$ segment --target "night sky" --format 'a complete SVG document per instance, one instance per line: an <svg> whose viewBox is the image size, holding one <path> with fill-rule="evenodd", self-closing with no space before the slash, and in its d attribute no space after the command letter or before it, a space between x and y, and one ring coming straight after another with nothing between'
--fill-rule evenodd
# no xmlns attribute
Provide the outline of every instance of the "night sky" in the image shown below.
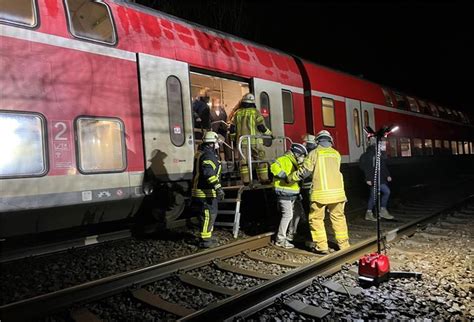
<svg viewBox="0 0 474 322"><path fill-rule="evenodd" d="M390 2L376 1L308 1L294 0L289 2L244 0L137 0L142 3L180 17L260 43L296 55L314 62L359 76L448 107L472 111L474 60L474 2L448 1L394 1Z"/></svg>

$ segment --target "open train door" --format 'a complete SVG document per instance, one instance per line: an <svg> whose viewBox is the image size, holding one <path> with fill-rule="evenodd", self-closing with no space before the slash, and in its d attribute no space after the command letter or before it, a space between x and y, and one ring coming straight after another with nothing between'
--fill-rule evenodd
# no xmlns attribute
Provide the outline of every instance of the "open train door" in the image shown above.
<svg viewBox="0 0 474 322"><path fill-rule="evenodd" d="M266 147L266 159L272 160L281 155L285 152L285 140L280 138L285 137L283 122L283 113L282 90L281 84L276 82L255 78L253 80L256 103L257 107L265 118L266 124L271 130L275 137L281 137L278 139L274 140L271 147Z"/></svg>
<svg viewBox="0 0 474 322"><path fill-rule="evenodd" d="M139 67L143 125L146 169L148 175L153 175L164 191L159 197L163 199L168 195L166 220L174 220L179 216L184 208L184 198L177 185L186 184L192 177L194 151L192 117L190 95L189 68L187 63L138 53L137 59Z"/></svg>

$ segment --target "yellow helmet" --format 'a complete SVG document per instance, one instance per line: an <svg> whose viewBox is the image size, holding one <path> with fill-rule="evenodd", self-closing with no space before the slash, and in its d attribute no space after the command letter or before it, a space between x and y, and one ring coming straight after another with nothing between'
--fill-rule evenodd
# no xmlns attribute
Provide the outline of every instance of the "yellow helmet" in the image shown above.
<svg viewBox="0 0 474 322"><path fill-rule="evenodd" d="M207 131L209 132L206 132L203 138L203 142L206 143L216 143L218 140L218 134L212 131Z"/></svg>
<svg viewBox="0 0 474 322"><path fill-rule="evenodd" d="M242 100L242 104L243 103L255 104L255 97L252 93L248 93L243 96L241 102Z"/></svg>

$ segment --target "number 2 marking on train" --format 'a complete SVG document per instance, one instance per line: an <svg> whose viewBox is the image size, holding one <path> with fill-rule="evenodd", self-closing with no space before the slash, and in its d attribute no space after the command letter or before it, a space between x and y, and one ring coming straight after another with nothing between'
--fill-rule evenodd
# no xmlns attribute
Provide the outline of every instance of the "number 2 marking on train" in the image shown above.
<svg viewBox="0 0 474 322"><path fill-rule="evenodd" d="M54 127L57 129L61 128L57 134L55 135L54 140L61 141L66 141L67 139L68 138L62 135L67 131L67 126L65 122L58 122L54 124Z"/></svg>

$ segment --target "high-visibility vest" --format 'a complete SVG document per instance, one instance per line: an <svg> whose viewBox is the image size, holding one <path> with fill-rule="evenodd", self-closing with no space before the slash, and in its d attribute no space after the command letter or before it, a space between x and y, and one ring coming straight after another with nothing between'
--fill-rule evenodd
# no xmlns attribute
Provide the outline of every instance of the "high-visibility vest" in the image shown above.
<svg viewBox="0 0 474 322"><path fill-rule="evenodd" d="M286 195L297 195L300 190L300 185L296 182L292 183L288 183L284 180L277 177L282 175L282 171L288 177L293 171L297 170L298 165L296 160L294 156L290 151L282 156L276 159L274 163L272 163L270 169L274 176L274 180L273 182L274 188L277 194Z"/></svg>
<svg viewBox="0 0 474 322"><path fill-rule="evenodd" d="M340 171L341 157L338 151L330 147L326 147L318 146L315 150L311 151L305 161L304 167L312 170L313 177L312 181L311 200L323 204L328 204L346 201L346 197L344 189L344 183L342 174Z"/></svg>
<svg viewBox="0 0 474 322"><path fill-rule="evenodd" d="M266 127L264 118L258 110L254 107L249 107L247 108L239 108L234 114L232 123L234 124L236 128L237 140L239 140L241 136L246 135L255 135L259 134L270 135L273 133ZM251 145L258 144L262 144L264 140L251 138ZM246 138L242 143L243 146L249 144ZM262 129L263 131L259 130L258 128Z"/></svg>

